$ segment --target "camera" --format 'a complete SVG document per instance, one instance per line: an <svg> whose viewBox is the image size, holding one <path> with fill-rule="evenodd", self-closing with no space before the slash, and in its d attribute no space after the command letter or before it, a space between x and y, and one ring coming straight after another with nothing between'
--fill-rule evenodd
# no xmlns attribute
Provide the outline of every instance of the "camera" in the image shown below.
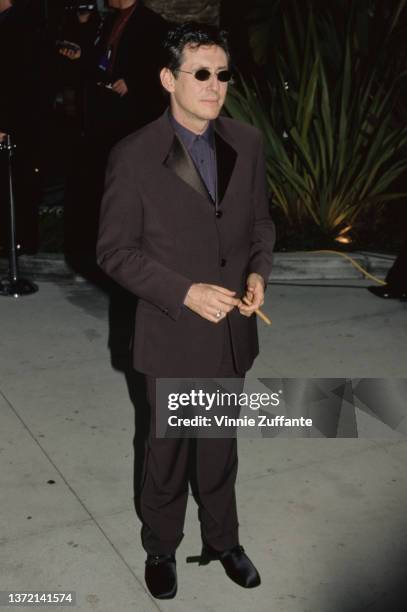
<svg viewBox="0 0 407 612"><path fill-rule="evenodd" d="M67 0L64 7L66 11L71 11L79 13L84 13L93 11L96 7L96 1L88 1L88 2L81 0Z"/></svg>

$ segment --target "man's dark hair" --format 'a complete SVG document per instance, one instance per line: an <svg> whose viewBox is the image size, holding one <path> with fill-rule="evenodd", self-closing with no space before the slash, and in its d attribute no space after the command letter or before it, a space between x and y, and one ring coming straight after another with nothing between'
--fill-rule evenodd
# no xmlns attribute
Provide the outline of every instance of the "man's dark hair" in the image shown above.
<svg viewBox="0 0 407 612"><path fill-rule="evenodd" d="M215 26L192 22L188 22L179 25L169 30L163 44L164 54L163 58L164 66L175 72L179 69L183 61L183 51L186 46L190 46L193 48L215 45L223 49L227 56L229 62L230 60L230 54L226 31L220 30Z"/></svg>

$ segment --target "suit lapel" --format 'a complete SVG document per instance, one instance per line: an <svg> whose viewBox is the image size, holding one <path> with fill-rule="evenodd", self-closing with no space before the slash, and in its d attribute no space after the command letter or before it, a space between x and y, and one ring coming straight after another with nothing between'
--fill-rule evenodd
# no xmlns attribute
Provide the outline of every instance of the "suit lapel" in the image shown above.
<svg viewBox="0 0 407 612"><path fill-rule="evenodd" d="M232 176L233 171L236 163L237 154L234 148L223 139L217 131L215 131L216 158L217 162L217 201L219 205L223 199Z"/></svg>
<svg viewBox="0 0 407 612"><path fill-rule="evenodd" d="M214 203L192 159L181 140L174 131L172 127L168 115L170 110L167 110L160 119L159 123L162 127L164 131L165 137L163 141L163 148L165 151L165 142L168 142L169 148L166 153L163 162L166 167L172 171L182 180L211 203ZM231 179L237 158L237 152L229 143L228 131L224 128L221 118L215 120L215 138L217 173L217 204L220 205L224 197Z"/></svg>
<svg viewBox="0 0 407 612"><path fill-rule="evenodd" d="M174 134L174 137L172 145L167 157L164 161L164 165L174 172L182 180L204 197L214 203L191 157L177 134Z"/></svg>

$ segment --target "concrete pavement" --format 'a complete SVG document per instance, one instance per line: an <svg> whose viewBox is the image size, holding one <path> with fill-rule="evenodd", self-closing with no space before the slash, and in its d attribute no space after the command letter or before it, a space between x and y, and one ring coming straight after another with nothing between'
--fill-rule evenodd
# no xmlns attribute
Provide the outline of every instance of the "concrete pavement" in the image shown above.
<svg viewBox="0 0 407 612"><path fill-rule="evenodd" d="M77 595L76 610L203 612L227 611L286 612L394 612L405 609L400 594L407 571L407 520L405 514L407 498L407 441L401 437L374 440L352 439L239 439L239 470L237 490L242 545L262 573L262 586L247 591L230 582L217 562L203 567L185 563L185 557L200 552L199 527L195 502L190 496L183 540L177 552L179 586L177 598L168 602L151 599L143 584L145 554L138 539L140 526L133 504L133 478L135 413L123 372L112 367L108 347L108 301L106 295L89 284L56 281L40 283L39 293L19 299L0 299L0 405L1 421L0 590L74 590ZM407 361L406 323L407 303L381 300L366 292L364 280L282 282L268 286L265 309L274 322L270 328L259 322L261 353L249 375L256 377L406 377Z"/></svg>

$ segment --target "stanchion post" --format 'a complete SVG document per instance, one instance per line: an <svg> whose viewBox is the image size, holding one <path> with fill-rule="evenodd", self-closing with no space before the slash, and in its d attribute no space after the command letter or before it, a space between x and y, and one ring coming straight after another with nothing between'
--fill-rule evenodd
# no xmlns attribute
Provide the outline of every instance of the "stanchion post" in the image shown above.
<svg viewBox="0 0 407 612"><path fill-rule="evenodd" d="M7 134L5 144L0 141L0 151L7 151L8 160L8 182L9 216L10 221L9 234L9 270L8 277L0 280L0 295L5 296L17 297L34 293L38 290L38 286L34 283L27 279L20 278L18 266L16 236L16 217L13 182L13 158L15 147L12 143L11 136Z"/></svg>

